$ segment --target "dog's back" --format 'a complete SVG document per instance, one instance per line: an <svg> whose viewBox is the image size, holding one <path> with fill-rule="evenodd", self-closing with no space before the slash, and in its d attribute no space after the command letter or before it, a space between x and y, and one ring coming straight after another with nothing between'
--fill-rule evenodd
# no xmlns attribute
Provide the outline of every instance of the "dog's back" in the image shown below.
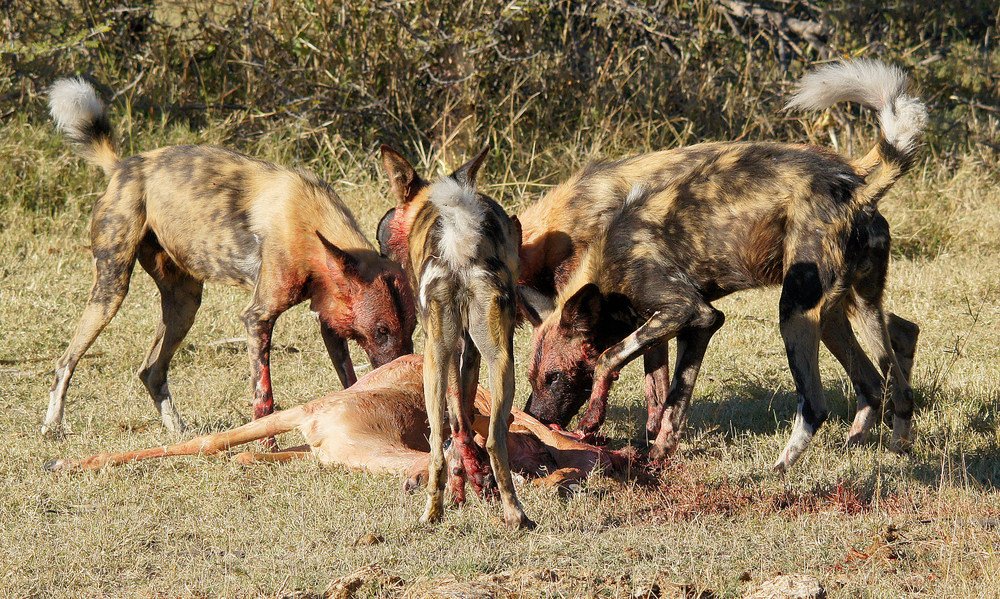
<svg viewBox="0 0 1000 599"><path fill-rule="evenodd" d="M107 201L115 205L128 198L144 202L145 230L175 263L197 279L251 288L256 284L264 252L281 252L283 264L308 260L305 256L324 255L315 230L345 251L373 252L374 248L363 234L354 217L333 189L312 174L286 168L224 148L206 145L182 145L164 147L121 159L111 170ZM303 252L302 243L314 246ZM305 263L291 270L306 270Z"/></svg>
<svg viewBox="0 0 1000 599"><path fill-rule="evenodd" d="M470 299L469 295L476 285L487 285L502 290L505 295L512 297L517 261L518 234L504 210L493 200L450 178L441 178L430 185L415 200L413 224L410 230L410 275L418 304L424 306L429 293L435 293L434 288L443 284L464 291L454 300L466 304Z"/></svg>
<svg viewBox="0 0 1000 599"><path fill-rule="evenodd" d="M612 161L600 161L585 166L536 202L526 207L518 216L522 229L522 243L520 248L519 283L550 297L555 297L556 293L566 282L584 252L624 203L651 188L658 188L688 170L691 164L712 153L712 143L659 151Z"/></svg>
<svg viewBox="0 0 1000 599"><path fill-rule="evenodd" d="M844 159L821 149L803 145L772 143L715 143L691 147L699 153L661 187L651 184L640 186L608 218L608 222L580 261L592 263L574 273L575 281L566 285L568 293L581 286L580 276L609 289L618 289L637 300L640 312L654 306L642 306L643 289L673 283L656 278L679 272L710 301L743 289L781 284L785 257L796 250L788 245L798 238L788 232L820 223L828 225L838 248L854 249L845 242L854 227L856 208L850 200L863 182ZM846 255L831 256L830 268L839 268ZM607 265L629 265L625 268L600 268L594 261ZM865 235L868 228L860 226L854 233Z"/></svg>

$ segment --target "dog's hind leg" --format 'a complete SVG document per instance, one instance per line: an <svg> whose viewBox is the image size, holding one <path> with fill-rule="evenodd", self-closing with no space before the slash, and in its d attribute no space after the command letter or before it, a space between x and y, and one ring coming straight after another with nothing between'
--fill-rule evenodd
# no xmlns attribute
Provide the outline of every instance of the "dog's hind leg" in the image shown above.
<svg viewBox="0 0 1000 599"><path fill-rule="evenodd" d="M460 337L461 319L457 313L453 293L441 293L441 288L428 293L427 304L423 311L423 320L426 337L425 342L423 373L424 396L430 432L429 440L430 452L427 486L427 503L419 521L426 523L439 522L443 516L444 504L444 488L447 481L444 448L445 409L450 379L456 383L456 394L459 379L457 350Z"/></svg>
<svg viewBox="0 0 1000 599"><path fill-rule="evenodd" d="M92 221L92 252L94 257L95 279L90 296L69 346L55 365L55 379L50 389L49 404L41 432L46 436L58 436L63 416L67 390L77 363L117 312L127 293L144 225L141 203L141 193L130 188L128 180L122 186L113 181L107 192L95 205Z"/></svg>
<svg viewBox="0 0 1000 599"><path fill-rule="evenodd" d="M917 324L892 313L887 313L887 327L893 351L906 381L910 382L920 328Z"/></svg>
<svg viewBox="0 0 1000 599"><path fill-rule="evenodd" d="M884 378L884 383L891 392L894 416L893 420L892 451L903 451L910 445L913 405L913 393L909 383L909 371L912 366L912 356L920 327L897 318L895 322L901 333L908 328L912 334L907 341L906 335L899 334L900 349L908 366L905 371L897 360L882 304L887 275L890 245L889 225L878 213L869 226L869 267L852 285L848 315L871 352L873 361L878 365ZM907 328L904 322L913 326Z"/></svg>
<svg viewBox="0 0 1000 599"><path fill-rule="evenodd" d="M837 305L830 309L823 319L822 340L847 373L854 387L857 403L857 411L847 439L848 444L856 444L863 443L876 420L882 403L883 378L860 345L852 329L842 300Z"/></svg>
<svg viewBox="0 0 1000 599"><path fill-rule="evenodd" d="M779 323L790 369L798 395L798 406L792 432L774 467L777 472L785 472L803 453L814 435L828 415L818 364L818 352L821 335L821 314L826 294L817 263L807 251L804 257L793 256L788 260L791 264L785 275L779 305Z"/></svg>
<svg viewBox="0 0 1000 599"><path fill-rule="evenodd" d="M857 299L857 305L851 316L870 349L874 360L878 365L890 390L893 404L893 432L891 449L896 452L906 450L911 441L911 435L913 404L913 393L906 374L897 361L887 327L885 316L878 297L865 297L859 292Z"/></svg>
<svg viewBox="0 0 1000 599"><path fill-rule="evenodd" d="M459 377L456 397L449 388L449 412L451 419L453 447L459 454L465 479L472 483L474 489L478 496L485 499L494 497L497 490L487 453L474 440L473 420L475 412L474 406L479 380L481 354L468 332L464 335L459 368ZM460 413L460 418L456 419L454 413ZM457 462L450 467L457 467Z"/></svg>
<svg viewBox="0 0 1000 599"><path fill-rule="evenodd" d="M501 299L504 295L499 293L474 303L470 310L469 332L483 356L488 366L491 397L490 418L490 429L486 445L501 498L506 526L513 528L533 528L537 525L528 518L519 502L514 488L507 446L508 421L514 401L514 372L513 339L516 307L513 290L506 296L510 299L506 303ZM469 399L470 403L474 400L474 393Z"/></svg>
<svg viewBox="0 0 1000 599"><path fill-rule="evenodd" d="M184 272L173 262L154 240L148 239L139 248L139 261L145 271L154 279L161 296L161 321L157 328L152 344L138 375L149 393L166 429L175 433L183 433L184 425L170 394L167 377L170 361L192 325L201 302L203 283Z"/></svg>

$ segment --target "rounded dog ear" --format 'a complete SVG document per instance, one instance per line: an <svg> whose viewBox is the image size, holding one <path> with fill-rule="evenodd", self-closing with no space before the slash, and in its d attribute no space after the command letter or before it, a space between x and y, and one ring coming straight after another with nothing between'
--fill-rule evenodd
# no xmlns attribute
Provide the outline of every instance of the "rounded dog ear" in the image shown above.
<svg viewBox="0 0 1000 599"><path fill-rule="evenodd" d="M453 172L450 177L466 187L474 187L476 182L476 176L491 147L487 144L477 155Z"/></svg>
<svg viewBox="0 0 1000 599"><path fill-rule="evenodd" d="M381 219L378 224L376 236L381 256L385 258L390 258L389 253L389 242L391 235L391 225L397 210L396 208L390 208Z"/></svg>
<svg viewBox="0 0 1000 599"><path fill-rule="evenodd" d="M391 191L395 197L399 205L404 205L410 202L425 183L406 159L388 145L381 145L382 163L388 177Z"/></svg>
<svg viewBox="0 0 1000 599"><path fill-rule="evenodd" d="M356 257L341 249L329 241L317 230L316 234L326 249L327 259L327 266L333 276L337 277L341 275L348 278L356 278L360 276L360 271L361 263Z"/></svg>
<svg viewBox="0 0 1000 599"><path fill-rule="evenodd" d="M554 311L555 307L553 300L541 293L529 287L518 285L516 289L519 307L522 313L532 326L537 327Z"/></svg>
<svg viewBox="0 0 1000 599"><path fill-rule="evenodd" d="M606 295L602 306L599 329L594 333L601 346L611 345L633 332L637 327L638 314L629 298L623 294L614 292Z"/></svg>
<svg viewBox="0 0 1000 599"><path fill-rule="evenodd" d="M604 297L597 285L589 282L580 289L564 303L560 320L560 326L574 333L592 337L600 320Z"/></svg>
<svg viewBox="0 0 1000 599"><path fill-rule="evenodd" d="M624 294L614 292L608 294L605 298L605 304L602 309L604 313L609 319L622 323L630 324L639 316L634 308L630 299Z"/></svg>

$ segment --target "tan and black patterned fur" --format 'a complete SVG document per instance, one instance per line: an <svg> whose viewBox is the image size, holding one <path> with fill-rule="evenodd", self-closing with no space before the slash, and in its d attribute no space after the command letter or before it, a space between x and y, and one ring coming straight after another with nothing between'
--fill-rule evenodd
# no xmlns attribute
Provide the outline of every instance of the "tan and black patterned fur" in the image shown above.
<svg viewBox="0 0 1000 599"><path fill-rule="evenodd" d="M69 347L58 361L43 432L56 433L61 425L67 388L78 360L113 317L126 296L136 260L155 281L161 295L162 319L139 374L169 430L180 432L184 428L166 383L170 360L194 321L205 280L251 289L253 297L241 317L247 329L256 418L272 412L273 404L269 367L270 336L277 316L294 305L309 299L337 374L346 388L356 380L346 341L356 340L377 367L411 351L416 319L409 287L400 266L379 255L331 187L310 174L291 170L223 148L208 146L170 146L123 158L116 153L106 112L90 86L79 80L64 80L54 85L50 100L58 124L89 161L102 167L110 179L107 190L94 204L91 231L96 274L92 292Z"/></svg>
<svg viewBox="0 0 1000 599"><path fill-rule="evenodd" d="M521 307L524 314L536 327L541 323L534 309L551 310L560 290L564 288L584 252L604 231L625 204L649 189L663 188L676 178L686 176L691 163L704 158L705 147L695 146L654 152L614 161L600 162L586 166L523 210L518 216L522 229L522 243L519 253L520 261L519 290L524 301ZM647 407L646 435L650 440L657 438L670 390L667 344L648 349L643 353ZM916 324L889 313L888 328L893 347L903 348L896 358L911 363L919 328ZM847 325L844 331L832 332L823 339L842 358L849 373L856 370L851 354L840 351L840 346L852 347L853 333Z"/></svg>
<svg viewBox="0 0 1000 599"><path fill-rule="evenodd" d="M506 443L508 422L514 398L513 344L516 310L516 284L520 230L517 220L510 218L496 202L476 190L475 180L488 148L448 176L427 183L403 157L384 145L381 157L398 204L384 219L380 229L389 255L403 263L414 291L418 312L426 334L424 358L425 397L431 431L428 500L421 521L432 522L442 519L445 483L444 424L446 404L451 434L451 464L455 464L448 478L453 496L462 501L467 478L482 496L491 489L493 481L473 437L472 408L482 358L488 364L492 401L489 432L486 447L503 504L504 520L511 527L535 526L522 510L513 487Z"/></svg>
<svg viewBox="0 0 1000 599"><path fill-rule="evenodd" d="M529 376L534 391L527 411L543 421L565 424L589 396L590 402L578 425L581 432L592 432L603 422L609 389L621 366L676 336L678 343L677 368L652 455L659 458L673 450L686 418L686 408L707 344L725 318L710 302L742 289L781 284L778 321L800 402L792 434L775 467L783 472L799 457L827 414L818 368L818 346L822 339L848 371L858 393L858 411L849 436L852 443L863 440L874 423L886 387L893 397L893 448L904 449L909 443L913 403L907 375L894 355L882 307L890 240L887 222L876 210L878 200L910 166L927 115L921 103L905 94L905 75L877 63L861 62L827 66L802 89L826 100L859 99L879 108L884 136L870 154L852 164L830 150L804 145L771 143L712 143L687 148L684 168L666 181L648 181L638 185L585 252L560 294L555 309L536 330ZM882 373L875 368L850 331L849 320L860 331ZM912 344L898 348L912 364ZM811 100L800 104L807 107L830 105Z"/></svg>

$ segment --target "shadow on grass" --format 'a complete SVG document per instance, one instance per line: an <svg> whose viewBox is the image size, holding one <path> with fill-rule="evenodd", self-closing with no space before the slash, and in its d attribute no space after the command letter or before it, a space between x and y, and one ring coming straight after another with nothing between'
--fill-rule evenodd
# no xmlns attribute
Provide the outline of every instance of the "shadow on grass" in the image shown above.
<svg viewBox="0 0 1000 599"><path fill-rule="evenodd" d="M928 487L938 487L943 483L975 486L988 491L1000 490L1000 392L991 395L978 405L972 407L959 423L923 431L918 427L914 429L914 438L919 450L910 453L903 468L911 480ZM694 396L689 412L688 436L692 430L718 428L726 444L741 435L772 436L781 431L790 432L790 424L795 415L797 406L796 393L792 390L758 384L752 381L742 380L728 384L706 397ZM609 439L609 448L615 449L634 444L645 453L650 443L644 439L646 412L644 406L626 405L613 405L609 407L608 422L617 422L634 432L631 439ZM854 393L832 379L823 390L830 413L827 423L838 421L850 424L853 420L856 408ZM928 388L914 387L916 414L933 412L937 403L962 403L962 397L942 396L941 391L928 398ZM887 445L891 427L891 402L873 433L873 437L883 434ZM686 452L694 457L712 449L708 448L691 448Z"/></svg>
<svg viewBox="0 0 1000 599"><path fill-rule="evenodd" d="M689 410L689 429L720 427L734 434L772 435L781 428L789 428L797 408L795 392L745 381L741 381L734 384L728 384L707 397L696 394L693 398ZM849 422L853 420L855 407L854 399L845 395L842 387L831 384L825 391L826 401L831 412L828 421L841 419ZM636 431L637 438L642 436L646 423L646 406L624 405L609 405L607 422L631 422L631 428Z"/></svg>

